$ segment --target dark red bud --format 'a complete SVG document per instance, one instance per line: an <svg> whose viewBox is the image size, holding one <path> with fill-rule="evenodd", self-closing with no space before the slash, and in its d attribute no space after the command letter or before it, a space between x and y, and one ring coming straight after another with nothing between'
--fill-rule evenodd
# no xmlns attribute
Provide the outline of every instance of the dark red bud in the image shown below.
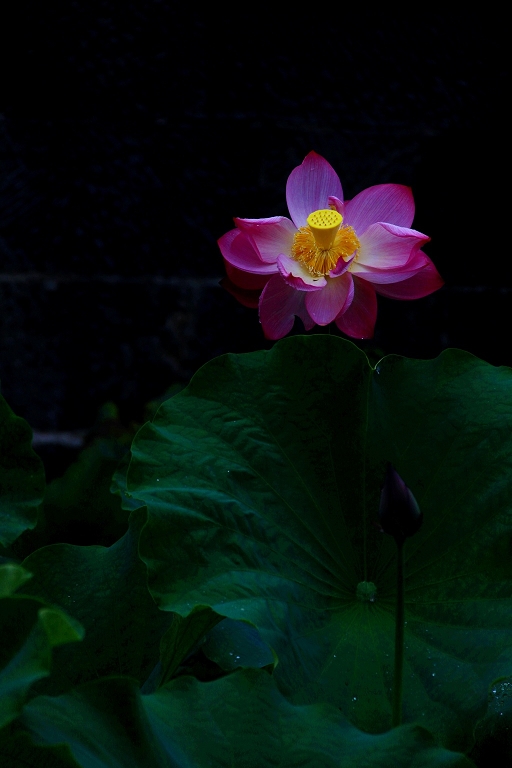
<svg viewBox="0 0 512 768"><path fill-rule="evenodd" d="M382 490L379 511L379 521L382 532L386 533L392 536L399 542L415 534L421 526L423 517L418 505L414 496L392 465L388 462L384 486Z"/></svg>

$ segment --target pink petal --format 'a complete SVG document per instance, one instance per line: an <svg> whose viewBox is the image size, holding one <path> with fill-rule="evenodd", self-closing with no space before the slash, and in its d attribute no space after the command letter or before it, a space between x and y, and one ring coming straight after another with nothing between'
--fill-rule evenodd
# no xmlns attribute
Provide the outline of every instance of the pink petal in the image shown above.
<svg viewBox="0 0 512 768"><path fill-rule="evenodd" d="M430 294L442 287L444 283L431 260L423 254L427 260L427 262L423 269L405 280L397 283L384 285L380 284L376 288L378 293L387 297L395 299L408 300L421 298Z"/></svg>
<svg viewBox="0 0 512 768"><path fill-rule="evenodd" d="M258 273L250 273L239 269L233 266L224 259L224 264L228 279L235 285L240 288L248 290L261 290L267 283L271 275Z"/></svg>
<svg viewBox="0 0 512 768"><path fill-rule="evenodd" d="M410 227L414 217L415 207L411 189L403 185L391 184L375 185L364 190L351 200L345 202L345 214L344 223L353 227L360 238L370 225L379 222L385 222L403 227Z"/></svg>
<svg viewBox="0 0 512 768"><path fill-rule="evenodd" d="M345 205L343 201L338 198L334 196L328 196L328 204L330 208L333 208L344 217L344 211Z"/></svg>
<svg viewBox="0 0 512 768"><path fill-rule="evenodd" d="M302 265L294 259L283 254L279 254L277 263L280 274L288 285L300 291L317 291L321 289L326 285L326 281L325 277L316 278Z"/></svg>
<svg viewBox="0 0 512 768"><path fill-rule="evenodd" d="M334 278L339 276L346 272L356 257L354 253L346 262L343 257L339 258L335 267L329 273L330 277Z"/></svg>
<svg viewBox="0 0 512 768"><path fill-rule="evenodd" d="M259 303L259 315L263 330L266 338L274 340L282 338L293 329L295 316L300 317L307 331L313 327L314 322L307 313L304 302L304 296L311 295L294 289L286 284L280 275L274 275L268 282L261 295Z"/></svg>
<svg viewBox="0 0 512 768"><path fill-rule="evenodd" d="M428 258L421 250L415 250L411 254L407 262L402 266L397 267L393 269L378 269L362 265L361 267L356 261L351 267L352 273L362 279L375 285L387 284L391 284L403 281L415 275L419 272L426 266Z"/></svg>
<svg viewBox="0 0 512 768"><path fill-rule="evenodd" d="M369 283L354 277L354 297L350 305L347 310L342 312L335 320L337 327L344 333L353 338L372 338L374 331L377 313L377 301L375 291Z"/></svg>
<svg viewBox="0 0 512 768"><path fill-rule="evenodd" d="M245 219L235 218L234 220L237 225L247 236L262 260L269 263L275 263L278 255L281 253L289 254L293 243L293 239L297 229L288 218L279 216L265 219Z"/></svg>
<svg viewBox="0 0 512 768"><path fill-rule="evenodd" d="M247 289L241 288L231 281L229 277L225 277L220 281L220 285L238 300L243 305L250 308L257 308L258 306L261 293L261 289ZM271 279L271 276L263 276L266 282Z"/></svg>
<svg viewBox="0 0 512 768"><path fill-rule="evenodd" d="M247 272L263 274L272 274L278 271L276 264L271 264L263 262L248 238L240 229L232 229L218 240L218 245L225 260L237 268Z"/></svg>
<svg viewBox="0 0 512 768"><path fill-rule="evenodd" d="M309 314L316 323L322 326L327 325L334 320L337 316L352 300L354 290L352 277L349 272L335 279L328 278L326 287L320 291L306 294L306 307Z"/></svg>
<svg viewBox="0 0 512 768"><path fill-rule="evenodd" d="M294 169L288 179L286 187L286 195L288 207L291 217L297 228L306 226L306 220L310 213L317 210L327 208L329 196L334 196L343 201L343 193L340 181L332 166L323 157L312 151L307 155L302 164Z"/></svg>
<svg viewBox="0 0 512 768"><path fill-rule="evenodd" d="M377 269L396 269L405 265L408 261L413 250L417 250L431 239L417 231L381 222L371 225L360 238L361 246L358 253L357 262L358 270L361 271L366 266Z"/></svg>

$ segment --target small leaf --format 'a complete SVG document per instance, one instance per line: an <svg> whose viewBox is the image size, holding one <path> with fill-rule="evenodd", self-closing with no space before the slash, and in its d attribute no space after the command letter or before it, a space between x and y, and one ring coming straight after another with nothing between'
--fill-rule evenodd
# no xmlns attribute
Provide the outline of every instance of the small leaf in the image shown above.
<svg viewBox="0 0 512 768"><path fill-rule="evenodd" d="M0 564L0 598L6 597L12 594L23 584L27 581L32 578L32 574L25 569L18 565L13 563Z"/></svg>
<svg viewBox="0 0 512 768"><path fill-rule="evenodd" d="M171 625L160 642L161 663L158 686L163 685L171 679L186 656L203 643L205 636L223 618L210 609L197 606L186 618L174 613Z"/></svg>
<svg viewBox="0 0 512 768"><path fill-rule="evenodd" d="M48 639L49 643L53 647L77 641L83 639L83 628L75 621L58 610L51 608L42 608L39 612L39 619Z"/></svg>
<svg viewBox="0 0 512 768"><path fill-rule="evenodd" d="M38 510L42 500L45 484L44 468L42 462L32 448L32 433L30 427L21 417L16 417L0 394L0 546L7 546L16 540L25 530L34 528L37 522Z"/></svg>
<svg viewBox="0 0 512 768"><path fill-rule="evenodd" d="M80 621L86 631L84 640L79 646L57 649L56 656L58 663L50 680L45 682L45 692L59 693L78 683L109 674L126 674L144 682L158 661L160 639L173 620L172 615L159 611L149 593L146 584L146 568L138 556L138 537L146 515L144 508L131 514L129 530L120 540L108 548L97 546L83 547L65 544L47 546L35 552L24 561L24 565L33 575L33 579L21 588L24 593L44 600L60 608Z"/></svg>
<svg viewBox="0 0 512 768"><path fill-rule="evenodd" d="M21 596L0 599L0 635L2 642L0 649L0 728L18 716L33 684L50 674L52 663L52 649L60 645L80 640L83 636L82 629L78 623L60 611L46 607L41 601Z"/></svg>

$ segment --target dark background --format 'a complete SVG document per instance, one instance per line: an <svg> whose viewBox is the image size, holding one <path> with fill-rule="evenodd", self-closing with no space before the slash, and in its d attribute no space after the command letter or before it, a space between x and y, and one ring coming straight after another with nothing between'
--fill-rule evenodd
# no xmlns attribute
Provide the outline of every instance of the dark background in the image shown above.
<svg viewBox="0 0 512 768"><path fill-rule="evenodd" d="M412 185L417 208L414 227L433 237L426 249L447 283L441 291L413 303L380 299L374 348L416 357L432 357L448 346L462 347L494 364L512 364L508 332L512 315L512 263L508 241L509 204L506 141L507 48L503 21L479 11L443 14L413 11L406 18L384 12L345 10L343 4L314 8L302 17L292 5L286 15L262 6L242 7L232 14L215 7L200 13L195 6L150 0L120 3L77 1L44 6L33 3L16 4L17 18L5 32L0 135L0 369L3 394L16 413L25 417L36 431L36 444L48 463L57 450L76 450L103 403L114 400L124 423L143 419L143 404L188 379L199 366L216 355L271 347L263 338L255 310L245 309L217 285L224 272L216 239L232 227L232 216L255 217L286 214L285 179L312 148L327 158L340 175L346 199L373 184L393 182Z"/></svg>

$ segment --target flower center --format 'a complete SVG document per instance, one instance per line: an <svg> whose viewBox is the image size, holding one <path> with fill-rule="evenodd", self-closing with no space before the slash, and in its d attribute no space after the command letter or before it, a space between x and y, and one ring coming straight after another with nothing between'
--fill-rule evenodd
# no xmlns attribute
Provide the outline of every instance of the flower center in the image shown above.
<svg viewBox="0 0 512 768"><path fill-rule="evenodd" d="M349 226L342 226L342 217L337 211L329 209L321 209L310 214L307 219L308 226L300 228L295 235L291 251L292 257L305 266L313 276L326 276L335 266L341 256L346 260L360 247L360 243L353 228Z"/></svg>
<svg viewBox="0 0 512 768"><path fill-rule="evenodd" d="M313 235L317 246L325 250L329 250L333 243L342 222L342 216L336 210L328 209L321 209L310 214L307 219L307 223Z"/></svg>

